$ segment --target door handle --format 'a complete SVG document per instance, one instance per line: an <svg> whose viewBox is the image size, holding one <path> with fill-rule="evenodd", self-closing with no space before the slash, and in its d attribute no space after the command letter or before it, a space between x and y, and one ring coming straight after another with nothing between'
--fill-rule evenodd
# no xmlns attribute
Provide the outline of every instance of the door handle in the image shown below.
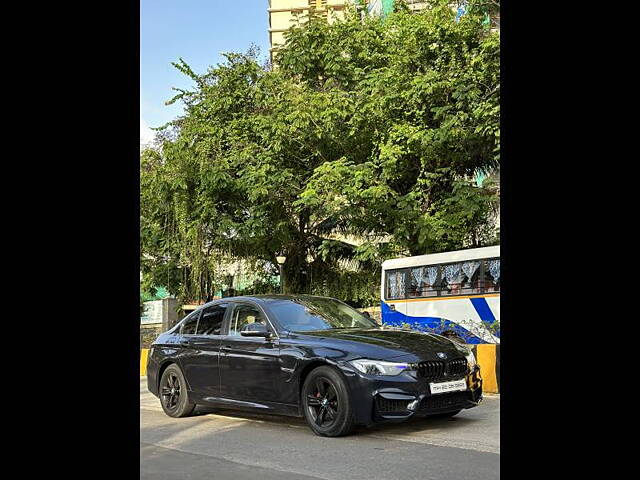
<svg viewBox="0 0 640 480"><path fill-rule="evenodd" d="M223 351L227 352L232 350L232 347L230 346L225 346L227 345L220 347L220 350Z"/></svg>

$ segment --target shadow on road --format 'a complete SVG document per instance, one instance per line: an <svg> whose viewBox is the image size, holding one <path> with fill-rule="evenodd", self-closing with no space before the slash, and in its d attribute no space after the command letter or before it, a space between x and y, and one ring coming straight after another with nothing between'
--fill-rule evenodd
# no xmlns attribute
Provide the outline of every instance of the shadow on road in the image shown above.
<svg viewBox="0 0 640 480"><path fill-rule="evenodd" d="M368 427L358 426L348 438L357 438L371 440L383 438L437 445L455 446L499 453L500 417L500 398L496 397L489 397L478 407L466 410L451 418L423 417L415 417L401 423L384 423ZM277 432L284 433L288 436L293 434L292 429L306 435L314 436L303 418L274 415L260 412L245 412L232 409L198 406L191 419L172 419L163 415L155 419L152 425L141 425L141 436L149 435L155 438L163 437L169 441L175 434L182 440L186 439L184 429L202 429L202 432L221 433L239 428L243 430L252 428L253 434L262 435ZM141 388L141 409L162 413L159 400ZM159 437L153 432L162 431Z"/></svg>
<svg viewBox="0 0 640 480"><path fill-rule="evenodd" d="M414 433L427 432L430 430L440 430L444 429L448 430L464 428L477 423L481 420L474 418L464 417L464 414L458 414L461 415L449 418L415 417L401 423L395 423L377 424L368 428L361 428L360 433L365 433L370 432L374 434L385 433Z"/></svg>
<svg viewBox="0 0 640 480"><path fill-rule="evenodd" d="M202 407L198 406L193 414L198 416L211 415L218 415L226 417L247 420L251 420L266 423L270 423L275 425L280 424L284 424L298 426L306 426L306 421L302 418L285 416L247 412L236 410L231 410L216 408Z"/></svg>

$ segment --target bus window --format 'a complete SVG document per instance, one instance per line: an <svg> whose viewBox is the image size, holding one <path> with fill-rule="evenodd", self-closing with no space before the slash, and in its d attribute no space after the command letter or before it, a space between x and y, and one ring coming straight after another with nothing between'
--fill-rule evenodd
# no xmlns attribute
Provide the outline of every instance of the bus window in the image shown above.
<svg viewBox="0 0 640 480"><path fill-rule="evenodd" d="M481 261L477 260L478 261L466 261L461 264L462 276L461 293L465 295L481 293L480 282L480 270Z"/></svg>
<svg viewBox="0 0 640 480"><path fill-rule="evenodd" d="M484 291L488 293L500 291L500 259L491 259L485 261L484 276Z"/></svg>
<svg viewBox="0 0 640 480"><path fill-rule="evenodd" d="M411 272L409 292L409 297L424 297L437 296L438 292L437 282L438 278L438 266L430 266L428 267L422 267L412 268Z"/></svg>
<svg viewBox="0 0 640 480"><path fill-rule="evenodd" d="M406 287L406 271L395 271L387 273L387 299L401 299L405 298L406 294L405 285Z"/></svg>
<svg viewBox="0 0 640 480"><path fill-rule="evenodd" d="M444 281L443 287L440 294L444 296L455 295L460 295L461 291L462 281L464 277L464 273L462 271L462 263L446 264L442 266L442 274Z"/></svg>

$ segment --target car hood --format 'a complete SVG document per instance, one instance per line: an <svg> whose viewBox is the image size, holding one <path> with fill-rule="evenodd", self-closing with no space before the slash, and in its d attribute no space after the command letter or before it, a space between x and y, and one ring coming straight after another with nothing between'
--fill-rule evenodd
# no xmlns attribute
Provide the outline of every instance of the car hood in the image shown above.
<svg viewBox="0 0 640 480"><path fill-rule="evenodd" d="M342 351L348 359L365 358L414 362L429 360L440 360L438 353L443 353L449 358L459 357L463 356L464 347L458 345L454 342L442 336L434 334L396 329L337 329L299 333L291 333L290 336L297 339L311 341L325 348L330 348Z"/></svg>

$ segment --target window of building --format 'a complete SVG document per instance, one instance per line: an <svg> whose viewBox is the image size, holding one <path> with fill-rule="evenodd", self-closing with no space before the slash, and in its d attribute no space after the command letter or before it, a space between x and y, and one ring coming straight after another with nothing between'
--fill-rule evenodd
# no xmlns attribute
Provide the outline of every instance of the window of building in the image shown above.
<svg viewBox="0 0 640 480"><path fill-rule="evenodd" d="M246 330L255 329L254 326L249 326L255 323L260 323L266 326L267 322L262 313L257 307L246 305L237 305L234 309L229 328L229 335L235 335L239 336L241 331Z"/></svg>
<svg viewBox="0 0 640 480"><path fill-rule="evenodd" d="M312 9L320 9L327 6L327 0L308 0L308 4L311 10Z"/></svg>
<svg viewBox="0 0 640 480"><path fill-rule="evenodd" d="M399 270L397 271L387 272L387 298L392 299L401 299L405 298L406 294L406 278L407 270Z"/></svg>
<svg viewBox="0 0 640 480"><path fill-rule="evenodd" d="M185 320L182 325L181 330L181 334L186 335L191 335L196 333L198 318L200 314L200 311L196 311L189 315Z"/></svg>
<svg viewBox="0 0 640 480"><path fill-rule="evenodd" d="M221 304L208 307L203 310L202 315L198 324L197 331L198 335L220 335L221 331L221 327L228 304Z"/></svg>
<svg viewBox="0 0 640 480"><path fill-rule="evenodd" d="M438 296L439 275L439 267L434 265L435 266L429 266L413 268L410 271L410 283L408 295L411 297L423 297Z"/></svg>

